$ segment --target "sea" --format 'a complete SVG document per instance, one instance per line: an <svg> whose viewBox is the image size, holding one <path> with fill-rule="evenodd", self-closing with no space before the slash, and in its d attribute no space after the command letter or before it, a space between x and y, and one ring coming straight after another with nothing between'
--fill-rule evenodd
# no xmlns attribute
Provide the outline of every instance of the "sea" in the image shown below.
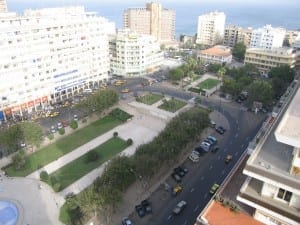
<svg viewBox="0 0 300 225"><path fill-rule="evenodd" d="M207 13L215 11L224 12L226 16L226 24L230 24L240 26L245 28L250 27L256 29L270 23L274 27L283 27L289 30L300 30L300 0L287 0L283 1L277 0L200 0L189 1L163 0L162 4L163 8L175 10L176 14L176 37L182 34L189 35L195 35L197 31L198 16ZM123 22L123 13L125 9L132 7L144 7L147 1L138 1L136 0L132 2L129 0L118 1L114 0L109 1L93 0L42 0L38 1L34 0L7 0L8 10L17 12L18 14L22 14L25 9L34 9L50 7L55 7L75 5L81 5L85 7L86 11L93 11L97 12L99 16L102 16L114 22L115 22L117 28L122 28Z"/></svg>

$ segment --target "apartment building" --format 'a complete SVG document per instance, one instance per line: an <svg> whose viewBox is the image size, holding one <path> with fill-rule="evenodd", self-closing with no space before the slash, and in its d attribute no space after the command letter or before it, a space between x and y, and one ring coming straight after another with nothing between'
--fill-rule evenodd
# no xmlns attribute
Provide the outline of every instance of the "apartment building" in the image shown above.
<svg viewBox="0 0 300 225"><path fill-rule="evenodd" d="M104 18L97 16L97 13L85 12L84 7L67 7L65 8L49 8L37 10L28 10L24 12L24 15L20 16L15 13L9 13L0 16L0 56L1 60L0 69L0 78L2 81L0 84L0 112L4 113L4 118L9 117L26 112L36 111L54 102L60 101L80 92L85 88L97 85L108 77L110 69L108 34L115 33L115 25Z"/></svg>
<svg viewBox="0 0 300 225"><path fill-rule="evenodd" d="M168 9L164 9L160 3L147 3L146 7L138 8L130 8L125 10L123 18L123 24L124 28L128 28L138 33L142 34L151 35L155 37L155 38L162 43L171 43L175 41L175 11Z"/></svg>
<svg viewBox="0 0 300 225"><path fill-rule="evenodd" d="M237 26L233 25L229 25L225 27L224 37L224 41L223 44L227 46L232 47L237 43L244 43L246 47L249 47L250 45L251 38L252 32L252 28L244 28Z"/></svg>
<svg viewBox="0 0 300 225"><path fill-rule="evenodd" d="M252 32L250 44L250 48L259 48L270 49L275 48L282 47L286 31L285 29L278 27L280 28L274 28L270 25L267 25L261 28L255 29Z"/></svg>
<svg viewBox="0 0 300 225"><path fill-rule="evenodd" d="M300 39L300 31L292 30L287 30L285 36L284 40L284 44L288 46L292 46L294 45L296 41Z"/></svg>
<svg viewBox="0 0 300 225"><path fill-rule="evenodd" d="M139 34L128 29L121 29L123 30L118 30L117 34L111 37L110 42L110 50L111 72L112 74L126 76L142 76L157 70L161 63L163 59L163 53L160 49L160 45L158 41L152 36Z"/></svg>
<svg viewBox="0 0 300 225"><path fill-rule="evenodd" d="M7 12L7 5L6 0L0 0L0 13L4 13Z"/></svg>
<svg viewBox="0 0 300 225"><path fill-rule="evenodd" d="M207 46L212 46L214 45L223 43L225 24L225 14L222 12L210 12L210 13L199 16L198 21L197 37L196 42L197 44L201 44Z"/></svg>
<svg viewBox="0 0 300 225"><path fill-rule="evenodd" d="M243 172L248 177L241 189L237 199L255 209L254 218L268 225L299 225L300 217L300 125L300 118L299 114L300 110L300 91L298 82L294 82L285 94L285 99L281 108L281 112L275 117L270 117L268 121L270 128L264 131L264 136L262 136L248 160Z"/></svg>
<svg viewBox="0 0 300 225"><path fill-rule="evenodd" d="M297 59L299 54L297 54L296 50L292 48L275 48L271 49L255 48L250 48L246 50L246 51L244 63L247 64L251 64L255 65L262 75L267 75L270 70L274 67L276 67L284 65L288 65L292 68L294 68L297 63Z"/></svg>
<svg viewBox="0 0 300 225"><path fill-rule="evenodd" d="M231 63L232 59L232 55L231 50L229 47L220 45L218 45L211 48L203 50L201 50L197 56L197 58L205 63L213 63L224 64Z"/></svg>

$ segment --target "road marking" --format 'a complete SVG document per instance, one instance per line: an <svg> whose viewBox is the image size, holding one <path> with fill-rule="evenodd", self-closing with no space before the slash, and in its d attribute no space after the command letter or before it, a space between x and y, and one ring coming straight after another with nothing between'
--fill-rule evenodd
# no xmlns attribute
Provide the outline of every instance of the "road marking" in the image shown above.
<svg viewBox="0 0 300 225"><path fill-rule="evenodd" d="M219 157L216 159L220 160L221 158L221 156L217 156Z"/></svg>
<svg viewBox="0 0 300 225"><path fill-rule="evenodd" d="M172 215L169 215L167 219L168 220L170 220L172 217Z"/></svg>
<svg viewBox="0 0 300 225"><path fill-rule="evenodd" d="M210 170L214 167L211 165L209 169Z"/></svg>
<svg viewBox="0 0 300 225"><path fill-rule="evenodd" d="M198 204L194 209L193 211L196 212L198 210L199 206Z"/></svg>
<svg viewBox="0 0 300 225"><path fill-rule="evenodd" d="M249 137L247 137L246 140L247 141L251 138Z"/></svg>
<svg viewBox="0 0 300 225"><path fill-rule="evenodd" d="M244 148L244 144L243 145L242 143L241 148Z"/></svg>
<svg viewBox="0 0 300 225"><path fill-rule="evenodd" d="M227 150L227 148L224 148L224 152L228 151Z"/></svg>
<svg viewBox="0 0 300 225"><path fill-rule="evenodd" d="M236 133L235 138L239 137L238 136L238 133Z"/></svg>
<svg viewBox="0 0 300 225"><path fill-rule="evenodd" d="M202 175L201 180L204 180L204 176L203 177Z"/></svg>
<svg viewBox="0 0 300 225"><path fill-rule="evenodd" d="M237 127L237 130L240 130L240 127Z"/></svg>
<svg viewBox="0 0 300 225"><path fill-rule="evenodd" d="M238 152L236 152L235 155L236 157L238 154Z"/></svg>
<svg viewBox="0 0 300 225"><path fill-rule="evenodd" d="M187 224L187 220L182 224L185 225Z"/></svg>
<svg viewBox="0 0 300 225"><path fill-rule="evenodd" d="M207 192L204 196L204 198L205 200L208 196Z"/></svg>
<svg viewBox="0 0 300 225"><path fill-rule="evenodd" d="M223 170L222 173L223 176L225 174L225 170Z"/></svg>
<svg viewBox="0 0 300 225"><path fill-rule="evenodd" d="M191 193L194 192L194 188L193 187L190 191Z"/></svg>

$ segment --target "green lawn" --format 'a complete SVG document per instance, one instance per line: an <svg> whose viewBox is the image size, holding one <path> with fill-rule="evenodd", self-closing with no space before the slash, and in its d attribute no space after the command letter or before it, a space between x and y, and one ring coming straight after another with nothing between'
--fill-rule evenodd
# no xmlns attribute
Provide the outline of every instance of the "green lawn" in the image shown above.
<svg viewBox="0 0 300 225"><path fill-rule="evenodd" d="M62 167L60 169L49 175L48 184L53 186L55 184L50 181L55 180L55 183L60 183L60 188L58 191L62 190L94 169L98 167L105 162L110 159L118 153L124 150L128 145L125 141L118 137L113 137L107 141L96 148L90 151L91 152L93 151L98 153L98 159L94 161L87 162L88 153L82 156Z"/></svg>
<svg viewBox="0 0 300 225"><path fill-rule="evenodd" d="M156 94L150 93L147 94L143 96L141 96L136 99L136 101L149 105L151 105L155 103L164 98L164 97L165 96Z"/></svg>
<svg viewBox="0 0 300 225"><path fill-rule="evenodd" d="M165 102L163 104L159 106L159 108L170 112L175 112L186 105L186 103L176 99L171 99L167 101L163 101Z"/></svg>
<svg viewBox="0 0 300 225"><path fill-rule="evenodd" d="M198 86L200 89L204 89L208 90L216 86L220 83L220 81L216 79L209 78L201 82Z"/></svg>
<svg viewBox="0 0 300 225"><path fill-rule="evenodd" d="M108 115L103 118L73 133L38 151L27 157L26 162L24 166L21 170L15 170L12 164L4 168L5 172L10 176L26 176L38 169L44 166L66 154L72 151L78 147L97 137L119 125L123 122L110 115Z"/></svg>

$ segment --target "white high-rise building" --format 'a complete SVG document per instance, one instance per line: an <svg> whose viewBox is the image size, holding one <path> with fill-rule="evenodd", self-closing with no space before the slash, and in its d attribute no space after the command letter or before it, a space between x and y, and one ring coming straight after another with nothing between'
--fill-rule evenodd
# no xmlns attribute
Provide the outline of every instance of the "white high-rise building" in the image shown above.
<svg viewBox="0 0 300 225"><path fill-rule="evenodd" d="M89 88L99 84L103 80L107 79L110 71L108 34L115 33L115 24L103 18L98 16L94 13L86 12L83 7L68 7L64 8L52 8L36 10L26 10L23 16L19 16L14 13L7 13L7 16L1 15L0 32L0 100L0 111L5 117L41 109L51 103L63 100L81 91L85 88Z"/></svg>
<svg viewBox="0 0 300 225"><path fill-rule="evenodd" d="M213 12L199 16L198 21L198 26L196 43L199 44L206 45L210 46L223 43L224 34L225 26L225 21L226 15L222 12Z"/></svg>
<svg viewBox="0 0 300 225"><path fill-rule="evenodd" d="M7 12L7 5L6 0L0 0L0 13L4 13Z"/></svg>
<svg viewBox="0 0 300 225"><path fill-rule="evenodd" d="M126 76L140 76L145 75L154 71L160 66L163 59L163 53L160 49L160 45L158 41L152 36L139 34L128 29L121 29L123 30L118 30L117 35L111 38L110 43L111 70L112 74Z"/></svg>
<svg viewBox="0 0 300 225"><path fill-rule="evenodd" d="M300 125L300 91L298 82L294 82L282 97L280 101L282 105L279 112L275 109L264 126L255 142L257 143L256 147L252 148L253 152L248 160L246 165L243 171L248 177L241 189L237 199L255 209L254 217L265 224L272 225L299 225L300 219Z"/></svg>
<svg viewBox="0 0 300 225"><path fill-rule="evenodd" d="M256 29L252 31L251 39L250 44L250 48L259 48L270 49L275 48L282 47L285 36L286 30L282 28L274 28L270 25L267 25L262 28Z"/></svg>

